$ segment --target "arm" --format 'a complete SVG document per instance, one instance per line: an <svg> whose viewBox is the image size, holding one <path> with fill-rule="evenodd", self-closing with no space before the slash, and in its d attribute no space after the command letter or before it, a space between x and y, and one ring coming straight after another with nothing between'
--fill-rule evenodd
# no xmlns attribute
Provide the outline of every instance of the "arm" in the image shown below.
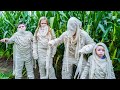
<svg viewBox="0 0 120 90"><path fill-rule="evenodd" d="M66 34L66 32L65 32L58 38L54 39L50 41L49 40L49 45L54 46L56 46L62 43L63 43L64 39L64 37Z"/></svg>
<svg viewBox="0 0 120 90"><path fill-rule="evenodd" d="M16 34L12 34L14 35L10 38L5 38L0 40L0 42L2 42L10 44L14 43L15 41Z"/></svg>
<svg viewBox="0 0 120 90"><path fill-rule="evenodd" d="M113 69L112 60L111 62L111 79L116 79L115 74Z"/></svg>
<svg viewBox="0 0 120 90"><path fill-rule="evenodd" d="M33 52L33 35L30 31L30 40L32 52ZM33 68L36 68L36 59L32 59L33 61Z"/></svg>
<svg viewBox="0 0 120 90"><path fill-rule="evenodd" d="M33 40L33 57L35 60L38 59L38 55L37 50L38 50L37 45L37 41L34 35Z"/></svg>
<svg viewBox="0 0 120 90"><path fill-rule="evenodd" d="M96 44L93 40L88 34L88 33L84 31L82 35L85 35L82 37L85 37L85 46L78 52L82 52L86 54L87 54L92 52L93 48L95 45Z"/></svg>
<svg viewBox="0 0 120 90"><path fill-rule="evenodd" d="M52 50L52 56L53 58L56 53L57 47L53 47ZM52 39L56 39L56 36L54 30L51 30L51 33Z"/></svg>

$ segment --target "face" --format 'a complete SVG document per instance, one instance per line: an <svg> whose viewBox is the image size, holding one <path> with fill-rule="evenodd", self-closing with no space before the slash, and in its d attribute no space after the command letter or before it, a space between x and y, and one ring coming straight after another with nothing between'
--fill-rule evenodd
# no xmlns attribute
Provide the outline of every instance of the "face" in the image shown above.
<svg viewBox="0 0 120 90"><path fill-rule="evenodd" d="M97 53L98 57L102 58L104 56L105 52L105 50L103 46L97 46L96 51L96 55Z"/></svg>
<svg viewBox="0 0 120 90"><path fill-rule="evenodd" d="M18 27L18 30L22 30L25 31L26 30L26 26L24 24L20 24Z"/></svg>
<svg viewBox="0 0 120 90"><path fill-rule="evenodd" d="M45 27L47 25L47 21L45 20L41 20L41 24L40 22L41 27Z"/></svg>

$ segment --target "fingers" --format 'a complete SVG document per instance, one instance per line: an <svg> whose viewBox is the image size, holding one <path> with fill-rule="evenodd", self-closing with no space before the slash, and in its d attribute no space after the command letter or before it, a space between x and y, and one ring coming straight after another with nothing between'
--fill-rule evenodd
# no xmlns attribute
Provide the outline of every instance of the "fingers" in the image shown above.
<svg viewBox="0 0 120 90"><path fill-rule="evenodd" d="M5 39L1 39L0 42L5 42Z"/></svg>

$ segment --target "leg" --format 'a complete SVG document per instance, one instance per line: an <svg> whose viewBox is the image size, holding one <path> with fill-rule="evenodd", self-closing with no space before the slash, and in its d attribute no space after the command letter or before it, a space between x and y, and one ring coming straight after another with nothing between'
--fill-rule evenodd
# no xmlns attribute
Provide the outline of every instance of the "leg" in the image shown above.
<svg viewBox="0 0 120 90"><path fill-rule="evenodd" d="M39 57L38 58L38 63L40 76L40 79L43 79L44 76L45 78L46 74L46 58L47 50L45 49L39 49L38 52Z"/></svg>
<svg viewBox="0 0 120 90"><path fill-rule="evenodd" d="M15 79L21 79L22 77L22 70L24 65L24 61L18 60L16 60L15 65L16 63L15 68Z"/></svg>
<svg viewBox="0 0 120 90"><path fill-rule="evenodd" d="M68 71L66 70L67 68L67 64L64 64L63 62L62 71L62 79L71 79L72 77L72 65L70 64L68 64Z"/></svg>
<svg viewBox="0 0 120 90"><path fill-rule="evenodd" d="M46 65L45 61L38 60L39 71L40 75L40 79L43 79L41 78L46 76L45 64Z"/></svg>
<svg viewBox="0 0 120 90"><path fill-rule="evenodd" d="M50 62L49 68L50 66L49 71L49 79L57 79L55 74L55 70L53 66L53 57L52 59L51 57Z"/></svg>
<svg viewBox="0 0 120 90"><path fill-rule="evenodd" d="M28 60L30 61L25 61L25 66L27 71L27 75L29 79L34 79L34 78L33 65L32 60Z"/></svg>
<svg viewBox="0 0 120 90"><path fill-rule="evenodd" d="M53 67L54 66L50 67L49 72L49 79L57 79L55 73L55 71Z"/></svg>

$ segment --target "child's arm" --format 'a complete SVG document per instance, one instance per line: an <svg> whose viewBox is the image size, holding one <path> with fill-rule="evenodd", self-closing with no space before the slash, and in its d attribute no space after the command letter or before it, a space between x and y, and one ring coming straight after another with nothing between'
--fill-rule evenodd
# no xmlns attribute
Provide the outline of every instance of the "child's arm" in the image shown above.
<svg viewBox="0 0 120 90"><path fill-rule="evenodd" d="M5 38L0 40L0 42L2 42L10 44L14 43L16 35L17 34L12 34L14 35L10 38Z"/></svg>
<svg viewBox="0 0 120 90"><path fill-rule="evenodd" d="M115 74L113 69L112 60L111 62L111 79L116 79Z"/></svg>
<svg viewBox="0 0 120 90"><path fill-rule="evenodd" d="M36 61L38 59L38 55L37 51L38 49L36 37L34 35L33 40L33 46L32 44L33 48L33 57Z"/></svg>
<svg viewBox="0 0 120 90"><path fill-rule="evenodd" d="M52 48L52 56L53 58L56 53L57 47L57 46L56 46ZM56 39L56 36L54 30L52 29L51 31L52 39Z"/></svg>
<svg viewBox="0 0 120 90"><path fill-rule="evenodd" d="M6 43L7 42L9 44L11 44L15 42L15 39L17 35L17 33L14 33L11 38L7 39Z"/></svg>
<svg viewBox="0 0 120 90"><path fill-rule="evenodd" d="M33 51L33 35L34 34L30 33L30 36L31 40L30 38L31 43L32 53ZM33 59L33 68L36 68L36 59ZM32 55L32 57L33 57L33 56Z"/></svg>
<svg viewBox="0 0 120 90"><path fill-rule="evenodd" d="M0 42L5 42L3 43L8 42L9 38L4 38L0 40Z"/></svg>

